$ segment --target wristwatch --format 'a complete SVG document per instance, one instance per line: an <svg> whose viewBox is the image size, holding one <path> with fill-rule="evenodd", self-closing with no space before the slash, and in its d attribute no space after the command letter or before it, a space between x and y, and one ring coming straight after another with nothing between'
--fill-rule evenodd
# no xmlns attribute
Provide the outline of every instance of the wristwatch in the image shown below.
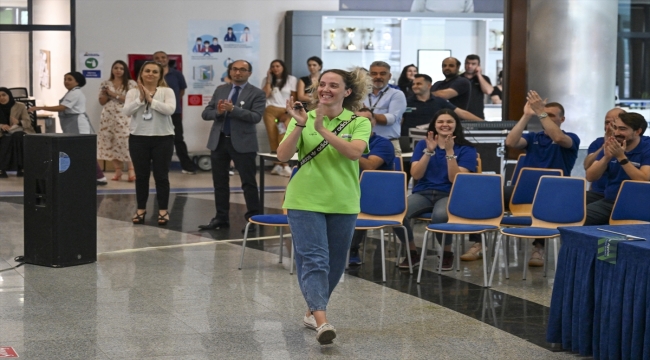
<svg viewBox="0 0 650 360"><path fill-rule="evenodd" d="M545 118L549 116L548 115L546 112L542 112L542 113L538 115L538 117L540 120Z"/></svg>
<svg viewBox="0 0 650 360"><path fill-rule="evenodd" d="M425 148L423 151L423 154L431 156L435 155L435 150L431 152L427 151L429 150Z"/></svg>
<svg viewBox="0 0 650 360"><path fill-rule="evenodd" d="M446 155L446 159L449 160L455 159L458 157L455 155Z"/></svg>
<svg viewBox="0 0 650 360"><path fill-rule="evenodd" d="M619 164L622 166L627 164L628 162L629 164L629 159L625 158L625 159L619 161Z"/></svg>

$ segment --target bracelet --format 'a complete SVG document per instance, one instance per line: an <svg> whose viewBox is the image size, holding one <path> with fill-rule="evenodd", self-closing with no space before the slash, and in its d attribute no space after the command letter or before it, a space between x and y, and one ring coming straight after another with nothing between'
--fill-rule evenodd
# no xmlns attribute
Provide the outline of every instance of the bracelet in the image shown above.
<svg viewBox="0 0 650 360"><path fill-rule="evenodd" d="M431 152L427 151L426 147L423 151L423 154L426 155L432 156L435 155L435 150Z"/></svg>
<svg viewBox="0 0 650 360"><path fill-rule="evenodd" d="M296 126L299 127L304 128L307 126L305 125L300 125L296 123L295 127Z"/></svg>
<svg viewBox="0 0 650 360"><path fill-rule="evenodd" d="M446 159L450 161L451 160L455 159L458 157L455 155L446 155Z"/></svg>

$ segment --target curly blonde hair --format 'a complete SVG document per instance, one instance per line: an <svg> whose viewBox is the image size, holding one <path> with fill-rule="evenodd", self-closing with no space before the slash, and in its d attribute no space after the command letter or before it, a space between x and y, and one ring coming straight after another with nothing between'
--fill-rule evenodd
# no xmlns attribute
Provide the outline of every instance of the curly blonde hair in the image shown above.
<svg viewBox="0 0 650 360"><path fill-rule="evenodd" d="M363 107L363 100L372 89L372 84L371 79L366 70L360 67L355 67L349 71L334 69L327 70L320 74L318 82L313 83L310 87L311 91L310 95L311 99L308 104L308 109L311 110L316 108L318 104L318 99L317 90L319 86L320 80L325 73L333 73L341 76L345 85L345 89L350 89L351 93L343 101L343 108L352 111L356 111Z"/></svg>

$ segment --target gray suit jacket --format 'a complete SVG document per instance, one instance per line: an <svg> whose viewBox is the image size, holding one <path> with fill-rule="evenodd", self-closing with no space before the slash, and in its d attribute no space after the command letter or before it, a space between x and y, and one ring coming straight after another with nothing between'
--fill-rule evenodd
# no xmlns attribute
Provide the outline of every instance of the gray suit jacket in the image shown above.
<svg viewBox="0 0 650 360"><path fill-rule="evenodd" d="M231 139L234 149L239 153L258 152L258 145L256 131L256 124L260 122L265 109L266 99L265 92L249 83L241 90L234 108L230 115L231 121ZM232 88L231 84L217 87L210 102L202 113L202 118L207 121L214 121L210 133L207 146L210 150L215 151L219 142L221 131L224 125L226 112L219 115L216 108L219 100L227 100Z"/></svg>

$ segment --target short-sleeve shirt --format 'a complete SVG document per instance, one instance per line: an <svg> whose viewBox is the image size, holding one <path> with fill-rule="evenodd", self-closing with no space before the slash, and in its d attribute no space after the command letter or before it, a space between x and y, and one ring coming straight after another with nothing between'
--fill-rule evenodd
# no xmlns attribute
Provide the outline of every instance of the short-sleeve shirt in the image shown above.
<svg viewBox="0 0 650 360"><path fill-rule="evenodd" d="M86 98L82 91L81 91L79 87L75 87L67 92L64 97L60 100L60 104L67 108L62 112L67 115L80 114L86 114Z"/></svg>
<svg viewBox="0 0 650 360"><path fill-rule="evenodd" d="M394 151L394 147L391 142L387 139L381 136L377 135L373 133L369 140L369 153L362 155L366 159L371 155L379 157L385 162L378 168L375 170L393 170L395 156Z"/></svg>
<svg viewBox="0 0 650 360"><path fill-rule="evenodd" d="M452 183L448 178L448 164L449 160L446 159L446 149L435 148L435 154L429 158L429 162L424 175L417 183L413 189L413 193L428 190L435 190L449 193L451 191ZM457 157L456 161L459 167L467 168L470 172L475 172L477 165L477 152L474 147L465 145L461 146L456 144L454 146L454 153ZM423 152L426 148L426 141L419 141L415 147L411 161L412 163L421 160L424 156L426 162Z"/></svg>
<svg viewBox="0 0 650 360"><path fill-rule="evenodd" d="M603 175L601 178L591 183L591 191L601 194L603 194L607 184L607 176ZM588 149L588 155L593 153L597 151L602 147L604 143L604 137L599 137L591 143Z"/></svg>
<svg viewBox="0 0 650 360"><path fill-rule="evenodd" d="M176 107L175 114L179 114L182 113L182 98L180 95L181 90L187 89L187 85L183 74L179 71L170 67L168 72L165 76L165 80L167 84L173 91L176 98Z"/></svg>
<svg viewBox="0 0 650 360"><path fill-rule="evenodd" d="M433 119L433 115L440 110L445 109L455 110L457 107L445 99L433 95L426 101L419 101L415 95L407 99L407 107L402 119L401 130L401 136L409 136L408 130L419 125L429 124Z"/></svg>
<svg viewBox="0 0 650 360"><path fill-rule="evenodd" d="M608 164L608 166L603 176L607 178L607 182L604 194L604 199L611 201L615 201L622 182L625 180L630 180L629 176L621 166L617 159L613 158ZM644 166L650 166L650 140L645 140L642 138L638 145L629 152L625 152L625 154L630 163L634 165L638 169ZM605 155L602 150L596 159L599 160Z"/></svg>
<svg viewBox="0 0 650 360"><path fill-rule="evenodd" d="M461 76L455 76L455 77L437 82L432 86L431 91L432 93L438 90L451 89L455 90L458 94L458 95L452 98L448 99L451 103L460 108L467 111L469 105L469 101L471 94L471 85L468 79Z"/></svg>
<svg viewBox="0 0 650 360"><path fill-rule="evenodd" d="M471 89L469 101L469 105L467 111L480 118L483 119L485 118L484 113L484 95L478 76L474 76L469 80L471 85ZM487 82L491 84L490 78L488 76L482 75Z"/></svg>
<svg viewBox="0 0 650 360"><path fill-rule="evenodd" d="M360 210L359 160L350 160L329 144L324 150L300 168L288 184L283 208L333 214L358 214ZM299 159L303 159L306 155L317 147L324 139L314 128L315 110L308 112L308 118L297 144ZM337 136L349 142L355 140L362 140L368 143L371 133L371 123L367 118L359 117L351 121ZM355 113L344 109L340 115L333 119L323 118L323 126L332 131L342 122L350 119ZM289 124L284 140L286 140L296 127L296 122L293 118Z"/></svg>
<svg viewBox="0 0 650 360"><path fill-rule="evenodd" d="M292 92L296 92L297 86L297 78L291 75L288 75L287 80L282 88L274 87L272 88L271 95L267 98L266 102L266 106L271 106L285 108L286 106L286 101L289 100ZM262 83L262 89L267 82L267 78L265 77Z"/></svg>
<svg viewBox="0 0 650 360"><path fill-rule="evenodd" d="M570 176L576 161L580 142L579 138L575 133L562 132L572 138L572 146L569 148L565 148L556 143L547 135L543 131L535 133L530 132L521 136L527 141L526 152L526 156L524 162L523 167L531 167L553 169L562 169L564 176Z"/></svg>

